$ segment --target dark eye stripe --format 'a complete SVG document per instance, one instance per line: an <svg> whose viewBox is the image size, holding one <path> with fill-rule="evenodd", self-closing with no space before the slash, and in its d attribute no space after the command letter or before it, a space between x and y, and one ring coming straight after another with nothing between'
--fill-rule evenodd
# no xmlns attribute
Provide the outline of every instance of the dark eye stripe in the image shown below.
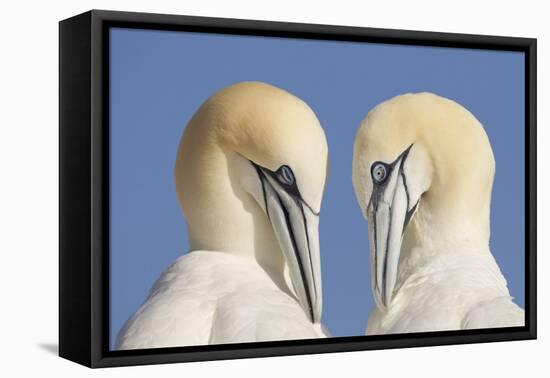
<svg viewBox="0 0 550 378"><path fill-rule="evenodd" d="M380 183L384 182L387 177L388 169L384 163L377 162L379 163L373 163L371 170L371 175L375 183Z"/></svg>
<svg viewBox="0 0 550 378"><path fill-rule="evenodd" d="M277 171L272 171L251 161L249 162L255 167L262 182L262 190L265 191L264 182L269 177L276 182L280 184L282 188L294 201L299 202L307 207L314 215L319 216L319 211L315 211L302 197L298 188L296 179L291 168L286 165L281 166ZM266 199L265 192L264 193L264 200ZM267 203L265 203L265 207L267 208Z"/></svg>
<svg viewBox="0 0 550 378"><path fill-rule="evenodd" d="M277 176L279 180L279 181L286 185L291 185L294 183L295 179L292 171L290 167L284 165L279 168Z"/></svg>

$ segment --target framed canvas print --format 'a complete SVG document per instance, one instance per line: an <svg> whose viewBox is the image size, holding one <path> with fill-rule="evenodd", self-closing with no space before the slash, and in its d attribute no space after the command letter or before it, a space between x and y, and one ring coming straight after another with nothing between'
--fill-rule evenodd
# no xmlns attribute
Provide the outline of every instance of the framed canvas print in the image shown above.
<svg viewBox="0 0 550 378"><path fill-rule="evenodd" d="M531 39L103 11L92 11L60 22L60 356L91 367L98 367L529 339L536 338L536 142L536 40Z"/></svg>

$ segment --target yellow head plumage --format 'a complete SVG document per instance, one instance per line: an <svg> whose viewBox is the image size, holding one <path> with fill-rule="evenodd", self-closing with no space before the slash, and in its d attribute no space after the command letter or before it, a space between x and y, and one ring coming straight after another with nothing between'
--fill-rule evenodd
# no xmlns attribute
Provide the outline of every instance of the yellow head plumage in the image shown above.
<svg viewBox="0 0 550 378"><path fill-rule="evenodd" d="M495 169L495 163L488 137L479 121L465 108L453 101L430 93L420 93L397 96L376 106L362 122L355 139L353 166L353 182L358 202L363 213L368 218L373 264L373 285L378 304L383 307L390 301L395 284L399 259L417 245L429 246L423 250L436 250L435 245L442 242L446 245L471 241L489 243L489 219L491 192ZM402 246L408 251L401 251Z"/></svg>
<svg viewBox="0 0 550 378"><path fill-rule="evenodd" d="M312 321L319 321L321 312L321 285L318 234L318 218L327 172L327 145L324 133L314 113L306 103L290 93L265 83L245 82L227 87L214 94L200 107L187 126L181 140L175 164L175 182L179 201L187 221L192 249L205 249L228 252L244 256L251 256L275 277L280 275L286 261L297 297Z"/></svg>

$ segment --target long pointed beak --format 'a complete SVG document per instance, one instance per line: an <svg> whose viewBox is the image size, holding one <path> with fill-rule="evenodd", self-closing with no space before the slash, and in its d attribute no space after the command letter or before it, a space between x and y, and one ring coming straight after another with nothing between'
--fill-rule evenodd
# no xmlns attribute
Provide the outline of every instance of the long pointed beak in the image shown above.
<svg viewBox="0 0 550 378"><path fill-rule="evenodd" d="M373 193L372 199L367 210L369 222L373 225L369 228L369 239L371 255L371 273L373 290L376 303L381 308L386 308L392 300L397 279L402 240L402 236L409 222L417 207L417 203L411 205L406 183L406 178L402 167L408 154L404 154L393 163L393 168L385 186L378 189L378 193Z"/></svg>
<svg viewBox="0 0 550 378"><path fill-rule="evenodd" d="M322 309L322 291L318 226L319 228L319 214L314 212L304 201L289 194L278 185L273 178L264 173L261 175L267 213L280 246L287 262L292 283L299 302L309 318L314 323L320 322Z"/></svg>

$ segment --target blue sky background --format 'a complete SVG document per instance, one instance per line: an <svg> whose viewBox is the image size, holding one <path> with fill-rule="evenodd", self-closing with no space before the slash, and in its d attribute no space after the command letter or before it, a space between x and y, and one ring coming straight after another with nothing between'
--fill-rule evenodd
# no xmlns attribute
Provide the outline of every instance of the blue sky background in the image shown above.
<svg viewBox="0 0 550 378"><path fill-rule="evenodd" d="M491 248L509 284L510 290L519 305L524 306L524 60L523 53L256 37L126 29L111 29L111 346L123 322L139 308L154 281L172 261L188 251L186 227L176 199L172 175L177 146L184 127L201 103L217 90L240 81L263 81L287 90L306 101L316 113L324 128L329 144L330 173L322 207L320 230L324 299L323 321L334 336L362 335L373 303L371 296L367 223L363 220L356 202L351 181L352 148L357 127L370 109L382 101L401 93L428 91L453 99L469 109L485 126L496 157L496 172L491 215Z"/></svg>

